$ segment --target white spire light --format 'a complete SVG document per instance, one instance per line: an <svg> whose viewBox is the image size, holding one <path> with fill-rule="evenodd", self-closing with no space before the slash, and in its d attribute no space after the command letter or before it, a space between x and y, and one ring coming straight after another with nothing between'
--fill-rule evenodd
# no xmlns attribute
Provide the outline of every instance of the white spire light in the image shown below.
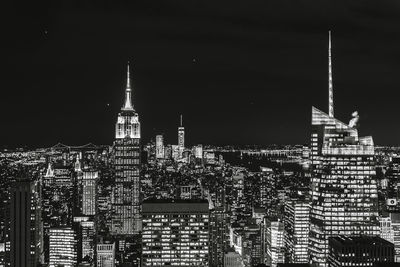
<svg viewBox="0 0 400 267"><path fill-rule="evenodd" d="M331 49L331 31L329 31L329 47L328 51L329 67L329 115L330 117L334 117L334 110L333 95L333 91L332 72L332 68Z"/></svg>
<svg viewBox="0 0 400 267"><path fill-rule="evenodd" d="M122 110L127 111L133 111L134 109L132 104L131 95L130 75L129 61L128 60L127 73L127 84L125 92L125 102L123 107Z"/></svg>

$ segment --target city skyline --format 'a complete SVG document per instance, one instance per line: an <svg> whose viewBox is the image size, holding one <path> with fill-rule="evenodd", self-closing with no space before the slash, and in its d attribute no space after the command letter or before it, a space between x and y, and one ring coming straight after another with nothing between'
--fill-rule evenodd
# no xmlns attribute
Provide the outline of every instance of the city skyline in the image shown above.
<svg viewBox="0 0 400 267"><path fill-rule="evenodd" d="M308 144L310 106L314 105L327 112L328 65L327 50L327 31L332 30L333 46L332 50L336 113L336 117L345 122L350 121L352 111L359 110L362 135L373 135L377 145L396 144L400 129L396 125L395 96L397 63L391 59L397 55L396 40L389 40L395 33L395 23L391 24L396 9L390 12L390 5L380 5L375 10L373 4L333 4L326 0L327 7L322 4L316 5L310 10L289 19L300 7L287 8L288 13L280 19L261 7L272 7L283 11L283 6L257 3L239 12L242 6L233 4L225 12L220 5L202 15L201 10L207 10L207 4L196 9L192 6L163 4L159 9L144 4L129 6L116 6L112 12L106 11L103 6L63 7L52 5L41 10L42 18L33 18L33 23L27 24L32 18L24 7L14 18L21 19L6 32L10 37L10 48L5 60L9 67L5 72L4 87L0 110L3 115L3 127L15 130L2 132L0 146L18 147L26 145L36 147L50 146L60 142L73 145L79 145L91 142L98 144L112 144L112 130L107 126L112 124L119 109L124 88L126 62L131 60L134 104L141 116L144 143L163 133L166 143L177 143L176 129L179 125L180 113L185 117L185 141L189 144ZM312 26L306 15L319 13L317 26ZM332 7L332 15L322 18L328 7ZM182 11L182 15L170 15L171 10ZM77 19L73 22L68 16L75 13ZM107 24L106 15L116 19ZM275 23L286 19L285 23L276 27ZM138 10L129 14L134 6ZM222 48L229 43L229 49ZM194 28L198 34L190 32Z"/></svg>

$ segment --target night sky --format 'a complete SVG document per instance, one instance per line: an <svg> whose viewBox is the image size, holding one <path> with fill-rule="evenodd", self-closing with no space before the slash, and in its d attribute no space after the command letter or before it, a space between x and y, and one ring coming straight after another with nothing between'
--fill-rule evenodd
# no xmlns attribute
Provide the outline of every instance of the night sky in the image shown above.
<svg viewBox="0 0 400 267"><path fill-rule="evenodd" d="M285 1L186 1L131 1L83 4L78 1L64 1L69 4L54 4L61 1L34 1L3 7L2 58L0 109L0 147L27 146L50 146L60 142L70 145L79 145L91 142L98 144L112 144L117 114L123 102L126 79L126 62L132 61L133 102L141 120L143 141L147 142L157 134L164 134L166 142L176 144L179 114L183 113L187 144L309 144L311 111L311 105L328 112L328 29L332 30L333 48L333 73L335 112L337 118L347 123L356 109L360 115L360 135L373 135L376 144L400 144L399 98L400 78L400 1Z"/></svg>

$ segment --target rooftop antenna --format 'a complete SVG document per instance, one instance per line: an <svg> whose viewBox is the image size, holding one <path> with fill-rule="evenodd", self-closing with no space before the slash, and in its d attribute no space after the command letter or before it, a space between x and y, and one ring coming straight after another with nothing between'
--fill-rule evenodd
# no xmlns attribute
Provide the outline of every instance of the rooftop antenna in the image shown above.
<svg viewBox="0 0 400 267"><path fill-rule="evenodd" d="M329 67L329 117L334 117L334 109L333 96L333 92L332 73L332 65L331 46L331 31L329 31L329 47L328 51Z"/></svg>

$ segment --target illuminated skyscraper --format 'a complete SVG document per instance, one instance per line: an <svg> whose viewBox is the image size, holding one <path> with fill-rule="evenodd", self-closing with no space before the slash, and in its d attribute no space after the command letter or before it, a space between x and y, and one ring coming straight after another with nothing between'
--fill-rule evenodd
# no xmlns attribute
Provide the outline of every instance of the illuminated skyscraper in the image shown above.
<svg viewBox="0 0 400 267"><path fill-rule="evenodd" d="M85 263L94 261L94 256L96 237L96 228L94 220L93 222L94 217L84 216L75 216L73 221L78 225L75 227L77 239L77 254L79 263Z"/></svg>
<svg viewBox="0 0 400 267"><path fill-rule="evenodd" d="M49 267L56 267L61 266L68 267L72 267L77 265L77 245L75 233L73 229L69 227L62 227L58 228L49 228Z"/></svg>
<svg viewBox="0 0 400 267"><path fill-rule="evenodd" d="M284 223L285 227L284 240L285 246L287 253L287 262L294 263L308 263L309 259L308 254L309 228L309 224L310 206L309 201L304 199L291 199L285 202Z"/></svg>
<svg viewBox="0 0 400 267"><path fill-rule="evenodd" d="M200 144L196 146L194 146L194 153L196 158L199 159L203 159L203 146Z"/></svg>
<svg viewBox="0 0 400 267"><path fill-rule="evenodd" d="M358 137L358 132L354 125L353 119L348 125L334 118L332 97L330 93L329 110L329 115L313 107L312 112L311 157L311 196L310 233L309 252L312 263L321 266L326 266L328 250L328 237L343 235L361 235L372 236L379 235L377 184L375 178L374 144L372 137ZM331 76L330 78L330 91L331 93Z"/></svg>
<svg viewBox="0 0 400 267"><path fill-rule="evenodd" d="M119 114L116 125L116 138L114 144L115 188L114 186L112 201L112 227L111 232L115 235L130 235L139 232L141 228L140 207L140 137L141 139L139 116L133 106L131 98L131 90L129 72L129 66L128 64L127 79L127 86L125 92L125 102Z"/></svg>
<svg viewBox="0 0 400 267"><path fill-rule="evenodd" d="M143 204L142 260L142 266L184 266L182 265L204 267L209 266L209 206L208 201L200 200L146 200Z"/></svg>
<svg viewBox="0 0 400 267"><path fill-rule="evenodd" d="M84 171L83 174L83 180L82 185L83 189L82 204L82 213L85 215L95 215L96 213L96 185L98 177L98 172L96 171Z"/></svg>
<svg viewBox="0 0 400 267"><path fill-rule="evenodd" d="M164 140L163 135L157 135L156 138L156 158L159 159L163 159L164 157Z"/></svg>
<svg viewBox="0 0 400 267"><path fill-rule="evenodd" d="M185 147L185 130L183 126L182 114L180 117L180 126L178 128L178 144L180 156L181 158Z"/></svg>
<svg viewBox="0 0 400 267"><path fill-rule="evenodd" d="M226 213L223 207L217 207L210 211L210 266L224 266L224 262L225 248L227 245L226 237L227 229L227 218Z"/></svg>
<svg viewBox="0 0 400 267"><path fill-rule="evenodd" d="M284 226L282 221L278 220L272 220L266 219L265 222L266 229L265 244L266 261L268 265L272 267L276 267L278 263L284 263Z"/></svg>

